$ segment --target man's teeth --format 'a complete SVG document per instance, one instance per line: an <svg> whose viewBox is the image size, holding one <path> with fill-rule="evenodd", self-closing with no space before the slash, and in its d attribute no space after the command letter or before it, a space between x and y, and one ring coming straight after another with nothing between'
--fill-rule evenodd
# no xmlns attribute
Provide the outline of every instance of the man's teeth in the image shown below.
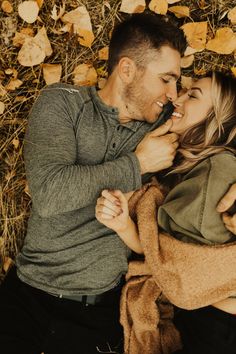
<svg viewBox="0 0 236 354"><path fill-rule="evenodd" d="M159 101L156 101L157 105L161 107L162 108L163 107L163 103Z"/></svg>
<svg viewBox="0 0 236 354"><path fill-rule="evenodd" d="M172 115L179 118L182 118L182 114L177 112L173 112Z"/></svg>

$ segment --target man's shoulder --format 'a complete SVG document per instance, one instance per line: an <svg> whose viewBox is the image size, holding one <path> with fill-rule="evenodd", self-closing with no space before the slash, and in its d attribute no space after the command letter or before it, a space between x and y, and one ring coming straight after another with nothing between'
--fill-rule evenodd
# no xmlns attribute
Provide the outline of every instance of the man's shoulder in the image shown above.
<svg viewBox="0 0 236 354"><path fill-rule="evenodd" d="M51 98L54 96L58 98L58 94L59 95L70 100L75 98L80 101L84 102L91 99L91 87L85 86L76 86L71 84L61 83L54 83L43 88L41 91L40 95L47 96L48 94Z"/></svg>

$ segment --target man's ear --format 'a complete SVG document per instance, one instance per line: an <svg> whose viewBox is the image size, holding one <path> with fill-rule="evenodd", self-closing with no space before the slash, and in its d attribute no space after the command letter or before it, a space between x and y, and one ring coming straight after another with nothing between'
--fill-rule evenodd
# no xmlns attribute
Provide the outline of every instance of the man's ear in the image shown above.
<svg viewBox="0 0 236 354"><path fill-rule="evenodd" d="M135 62L131 59L127 57L122 57L124 58L121 58L118 64L118 73L122 81L126 84L128 84L132 82L135 76L137 69Z"/></svg>

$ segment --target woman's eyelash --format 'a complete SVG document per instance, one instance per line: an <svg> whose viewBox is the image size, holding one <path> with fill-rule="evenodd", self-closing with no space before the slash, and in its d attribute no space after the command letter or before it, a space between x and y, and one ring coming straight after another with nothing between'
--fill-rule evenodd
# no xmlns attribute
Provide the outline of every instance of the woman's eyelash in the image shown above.
<svg viewBox="0 0 236 354"><path fill-rule="evenodd" d="M163 78L162 77L162 81L165 83L169 83L169 80L167 80Z"/></svg>
<svg viewBox="0 0 236 354"><path fill-rule="evenodd" d="M189 94L187 95L191 98L197 98L197 97L191 94Z"/></svg>

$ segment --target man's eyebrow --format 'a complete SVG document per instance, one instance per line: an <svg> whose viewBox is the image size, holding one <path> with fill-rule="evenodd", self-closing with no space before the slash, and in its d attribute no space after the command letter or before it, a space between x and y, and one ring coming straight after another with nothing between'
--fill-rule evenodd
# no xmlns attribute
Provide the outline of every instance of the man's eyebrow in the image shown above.
<svg viewBox="0 0 236 354"><path fill-rule="evenodd" d="M176 80L178 80L180 76L180 75L177 74L173 72L164 72L166 73L162 73L162 75L167 75L171 76Z"/></svg>
<svg viewBox="0 0 236 354"><path fill-rule="evenodd" d="M191 90L196 90L200 91L201 94L203 94L202 90L200 89L202 88L196 87L191 87Z"/></svg>

